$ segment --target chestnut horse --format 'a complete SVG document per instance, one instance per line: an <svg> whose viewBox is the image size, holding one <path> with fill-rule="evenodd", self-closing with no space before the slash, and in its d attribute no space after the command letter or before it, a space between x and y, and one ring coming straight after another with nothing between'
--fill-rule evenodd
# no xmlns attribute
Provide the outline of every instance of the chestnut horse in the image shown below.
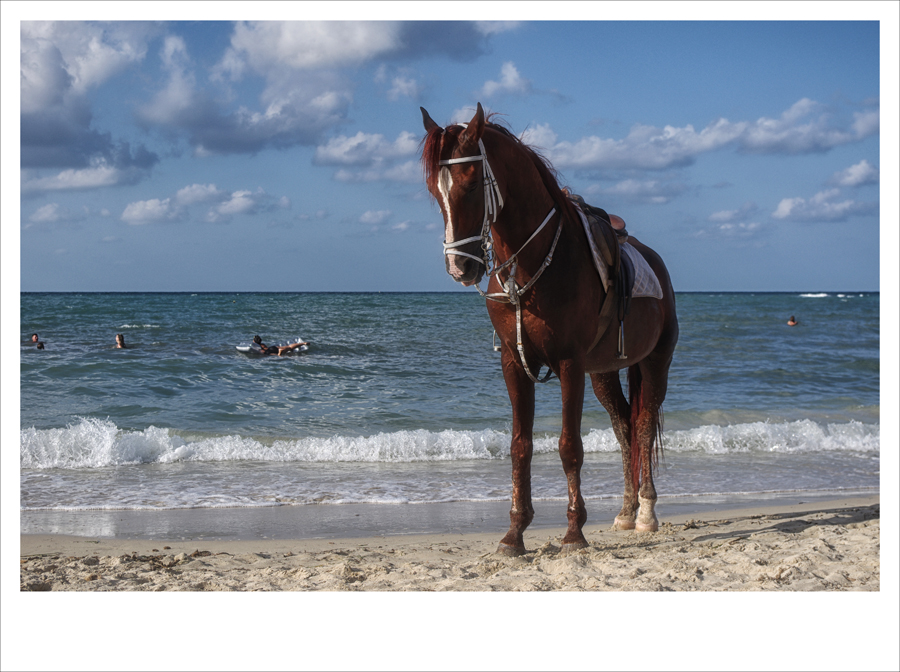
<svg viewBox="0 0 900 672"><path fill-rule="evenodd" d="M666 267L657 253L630 237L629 242L644 257L658 277L663 297L632 299L624 323L624 341L619 342L619 321L610 319L610 311L601 310L608 296L592 258L585 231L575 206L558 184L552 166L503 127L490 122L479 103L471 122L441 127L421 108L426 132L421 153L427 188L440 207L445 223L445 261L448 274L465 286L475 285L487 299L488 315L501 341L502 369L512 407L512 500L509 531L500 542L498 553L517 556L525 552L523 532L533 519L531 484L536 381L543 365L560 380L563 409L559 451L568 485L568 529L562 541L564 552L588 546L582 530L588 516L581 492L580 473L583 462L581 427L586 373L590 375L594 392L608 413L623 455L624 503L614 522L614 530L657 531L653 474L661 428L660 407L666 395L668 373L678 336L674 294ZM618 371L628 367L629 400L623 394ZM486 272L490 276L486 293L477 286Z"/></svg>

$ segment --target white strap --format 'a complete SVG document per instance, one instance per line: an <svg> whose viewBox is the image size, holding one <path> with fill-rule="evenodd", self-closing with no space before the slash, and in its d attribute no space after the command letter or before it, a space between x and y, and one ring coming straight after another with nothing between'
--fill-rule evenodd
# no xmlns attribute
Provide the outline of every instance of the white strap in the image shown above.
<svg viewBox="0 0 900 672"><path fill-rule="evenodd" d="M492 274L495 274L504 269L511 264L515 262L518 256L531 241L535 238L551 219L556 212L555 206L551 210L539 226L522 246L501 265L494 270Z"/></svg>
<svg viewBox="0 0 900 672"><path fill-rule="evenodd" d="M486 266L484 259L471 254L456 250L449 250L444 252L446 256L452 255L468 257Z"/></svg>
<svg viewBox="0 0 900 672"><path fill-rule="evenodd" d="M446 252L449 249L461 246L468 243L476 241L479 241L483 238L480 235L457 241L450 243L443 242L444 251Z"/></svg>
<svg viewBox="0 0 900 672"><path fill-rule="evenodd" d="M444 160L439 161L439 165L449 165L467 162L477 161L482 160L485 158L483 154L481 155L466 157Z"/></svg>

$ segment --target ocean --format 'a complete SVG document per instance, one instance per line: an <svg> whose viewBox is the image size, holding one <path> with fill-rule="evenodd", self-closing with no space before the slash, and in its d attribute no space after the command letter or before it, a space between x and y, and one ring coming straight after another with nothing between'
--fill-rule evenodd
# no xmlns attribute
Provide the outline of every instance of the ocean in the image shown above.
<svg viewBox="0 0 900 672"><path fill-rule="evenodd" d="M471 511L463 503L510 501L510 407L483 299L472 292L434 293L21 293L20 507L23 532L68 532L66 512L109 512L302 506L307 519L362 505L390 510L425 503L460 504L458 512ZM664 454L656 480L661 518L669 500L716 501L879 493L879 293L677 293L680 334L664 406ZM623 488L620 454L608 417L587 386L582 429L586 454L582 481L588 510L617 511ZM559 383L538 386L533 491L537 507L565 526L566 481L555 449L561 425ZM279 358L251 356L236 351L258 333L267 344L309 340L308 352ZM114 349L116 333L124 334L128 349ZM29 341L34 331L46 345L40 352ZM796 328L785 325L792 314L800 321Z"/></svg>

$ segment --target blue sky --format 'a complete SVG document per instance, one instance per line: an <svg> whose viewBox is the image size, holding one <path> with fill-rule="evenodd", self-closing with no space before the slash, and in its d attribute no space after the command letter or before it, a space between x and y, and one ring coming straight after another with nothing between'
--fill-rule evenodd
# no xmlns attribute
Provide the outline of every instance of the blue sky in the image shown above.
<svg viewBox="0 0 900 672"><path fill-rule="evenodd" d="M370 20L396 16L409 4L386 5L376 18L368 4L332 3L312 14L325 19L359 17L363 22L286 22L298 4L241 4L241 22L204 22L209 4L166 3L161 22L24 21L51 15L73 20L102 14L109 6L88 3L51 12L21 6L20 43L20 166L3 172L4 222L17 217L21 291L202 291L457 290L443 268L441 215L424 188L418 158L422 105L439 124L468 119L476 102L504 115L511 129L542 150L574 192L627 220L629 230L665 257L677 291L879 290L879 240L886 211L897 228L895 203L881 203L884 175L896 177L896 149L882 157L882 116L881 71L879 21L608 21L603 6L591 3L564 4L577 21L544 21L534 6L516 5L526 20L475 22ZM774 3L715 16L709 3L678 3L687 18L879 18L890 3L853 3L811 13L814 3ZM666 3L631 3L615 15L625 19L675 18ZM511 5L462 4L463 10L485 7L487 19L508 17ZM436 11L437 18L480 16L478 11ZM19 188L18 214L7 216L11 191ZM4 93L16 73L4 57ZM144 5L143 12L114 18L155 18ZM10 109L4 101L4 148Z"/></svg>

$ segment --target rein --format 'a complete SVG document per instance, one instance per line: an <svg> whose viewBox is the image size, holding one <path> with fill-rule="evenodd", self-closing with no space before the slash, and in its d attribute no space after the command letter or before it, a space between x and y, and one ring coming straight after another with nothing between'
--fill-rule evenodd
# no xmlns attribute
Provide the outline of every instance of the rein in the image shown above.
<svg viewBox="0 0 900 672"><path fill-rule="evenodd" d="M497 265L493 252L493 244L491 224L496 222L503 203L498 184L488 161L483 141L478 139L480 154L471 156L439 161L439 165L450 165L468 162L481 161L483 165L484 205L484 215L481 234L458 241L443 244L445 256L456 255L471 258L485 266L489 284L491 277L496 276L498 283L504 291L497 293L486 293L475 283L475 288L484 299L498 302L514 304L516 311L517 348L523 368L531 381L540 383L547 382L553 374L550 367L543 378L538 378L532 374L526 362L522 334L522 315L521 298L535 283L550 264L563 228L561 215L558 228L550 249L539 269L525 285L518 287L516 280L516 273L518 266L518 256L543 229L556 213L554 206L543 221L521 247L504 262ZM482 258L463 252L455 248L481 240ZM509 269L508 280L504 283L500 278L499 272ZM461 123L457 125L467 128L467 124Z"/></svg>

